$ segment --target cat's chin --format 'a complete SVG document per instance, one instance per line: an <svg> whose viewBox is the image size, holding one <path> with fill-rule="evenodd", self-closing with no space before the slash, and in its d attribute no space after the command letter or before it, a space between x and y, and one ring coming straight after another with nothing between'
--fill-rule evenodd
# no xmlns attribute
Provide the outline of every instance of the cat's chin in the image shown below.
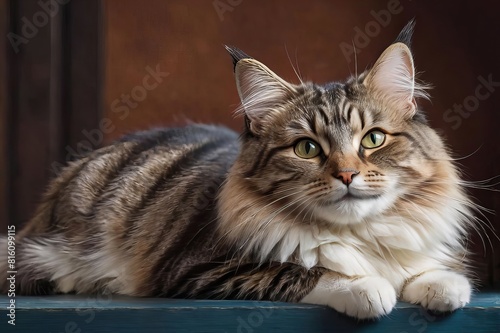
<svg viewBox="0 0 500 333"><path fill-rule="evenodd" d="M327 202L316 208L315 212L316 217L329 223L340 225L352 225L362 223L382 213L393 204L395 200L395 196L385 195L381 195L359 196L351 194L347 194L338 200Z"/></svg>

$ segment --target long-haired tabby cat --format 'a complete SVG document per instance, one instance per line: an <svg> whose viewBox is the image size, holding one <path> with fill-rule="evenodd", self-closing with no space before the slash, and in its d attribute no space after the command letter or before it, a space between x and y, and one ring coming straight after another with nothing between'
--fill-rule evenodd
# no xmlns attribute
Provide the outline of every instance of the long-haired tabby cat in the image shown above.
<svg viewBox="0 0 500 333"><path fill-rule="evenodd" d="M260 62L233 48L227 48L232 57L245 127L241 136L223 127L202 125L146 131L133 134L70 163L51 183L33 218L17 236L17 294L71 293L113 293L126 295L195 298L265 300L324 304L355 318L373 318L388 314L395 305L397 298L437 311L453 311L469 302L472 287L467 274L465 239L473 220L470 210L471 203L464 194L458 172L442 140L428 125L415 100L426 96L425 87L415 82L415 71L409 45L413 27L411 22L383 53L371 69L344 82L334 82L323 85L306 82L294 84L285 81ZM2 251L0 273L5 275L6 251ZM2 289L7 289L6 279L1 277Z"/></svg>

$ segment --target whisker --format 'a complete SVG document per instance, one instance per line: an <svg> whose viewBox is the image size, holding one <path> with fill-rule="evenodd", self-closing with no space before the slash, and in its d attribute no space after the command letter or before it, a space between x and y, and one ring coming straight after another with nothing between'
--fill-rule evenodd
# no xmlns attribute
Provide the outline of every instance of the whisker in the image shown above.
<svg viewBox="0 0 500 333"><path fill-rule="evenodd" d="M295 74L299 80L302 85L303 83L303 81L300 75L300 69L298 72L295 68L289 54L286 44L285 45L285 49L288 59L293 70ZM297 70L298 68L298 62L297 64ZM296 58L297 60L297 56L296 54Z"/></svg>

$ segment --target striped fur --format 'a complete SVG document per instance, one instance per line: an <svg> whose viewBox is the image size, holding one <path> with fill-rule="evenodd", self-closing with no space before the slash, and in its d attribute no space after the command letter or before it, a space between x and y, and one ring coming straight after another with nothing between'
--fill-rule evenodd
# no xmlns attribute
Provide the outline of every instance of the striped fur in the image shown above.
<svg viewBox="0 0 500 333"><path fill-rule="evenodd" d="M424 97L424 91L415 81L411 52L400 38L380 58L373 69L346 81L319 85L311 83L292 84L284 81L267 67L238 50L230 48L246 126L241 136L220 126L197 125L176 129L159 129L133 134L70 163L50 185L34 217L19 234L17 294L68 293L112 293L141 296L269 300L325 304L356 318L372 318L390 313L398 298L440 311L452 311L468 302L471 290L467 274L465 237L472 224L471 203L464 194L458 173L441 138L427 124L415 98ZM322 149L316 157L305 159L296 154L295 145L307 137ZM365 148L362 139L374 129L385 132L385 142L378 148ZM353 173L349 187L338 174ZM413 29L412 22L401 34L407 39Z"/></svg>

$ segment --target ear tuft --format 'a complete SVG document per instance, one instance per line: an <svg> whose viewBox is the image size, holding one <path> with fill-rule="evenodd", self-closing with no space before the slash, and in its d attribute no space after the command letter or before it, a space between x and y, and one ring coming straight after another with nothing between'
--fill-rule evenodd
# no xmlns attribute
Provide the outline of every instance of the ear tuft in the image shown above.
<svg viewBox="0 0 500 333"><path fill-rule="evenodd" d="M398 43L402 43L406 45L409 49L411 46L411 42L415 27L415 20L413 17L406 25L401 31L396 39L393 44Z"/></svg>
<svg viewBox="0 0 500 333"><path fill-rule="evenodd" d="M238 62L243 59L253 59L241 50L235 47L231 46L225 45L225 49L227 50L230 55L232 59L233 65L233 71L234 71Z"/></svg>
<svg viewBox="0 0 500 333"><path fill-rule="evenodd" d="M415 71L412 54L409 48L415 24L414 20L411 20L400 33L395 43L388 47L382 54L368 73L363 82L371 94L387 102L404 114L408 118L413 117L417 111L416 98L429 98L426 92L427 86L417 83L415 77Z"/></svg>
<svg viewBox="0 0 500 333"><path fill-rule="evenodd" d="M246 58L237 61L235 68L235 74L237 87L241 102L241 106L236 113L242 113L247 117L249 124L249 129L256 134L261 128L265 126L265 119L269 119L274 113L286 100L290 95L296 91L294 86L290 84L271 71L268 67L256 60L250 58Z"/></svg>

